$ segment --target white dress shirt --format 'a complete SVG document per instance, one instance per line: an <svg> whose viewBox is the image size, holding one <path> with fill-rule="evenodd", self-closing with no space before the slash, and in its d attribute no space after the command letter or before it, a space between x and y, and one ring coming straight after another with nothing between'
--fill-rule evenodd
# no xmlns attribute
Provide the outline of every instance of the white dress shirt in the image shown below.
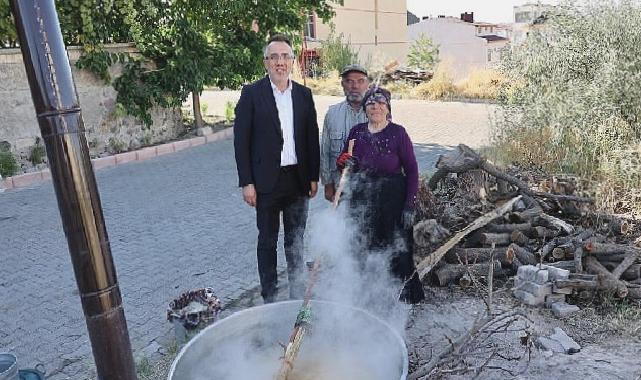
<svg viewBox="0 0 641 380"><path fill-rule="evenodd" d="M270 81L277 108L284 142L281 154L281 166L293 165L297 164L297 158L295 149L294 132L293 107L292 98L292 83L290 79L288 82L288 87L282 92L278 89L274 83Z"/></svg>

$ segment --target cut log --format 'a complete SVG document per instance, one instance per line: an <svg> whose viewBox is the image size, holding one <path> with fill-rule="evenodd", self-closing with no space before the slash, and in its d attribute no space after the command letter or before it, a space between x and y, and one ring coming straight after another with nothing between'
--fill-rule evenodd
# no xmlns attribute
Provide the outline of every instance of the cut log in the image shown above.
<svg viewBox="0 0 641 380"><path fill-rule="evenodd" d="M498 233L511 233L514 231L529 231L532 227L532 223L520 223L516 224L510 223L508 224L492 224L488 225L487 230L491 232Z"/></svg>
<svg viewBox="0 0 641 380"><path fill-rule="evenodd" d="M606 243L602 243L591 240L584 244L584 249L591 254L602 255L618 254L623 253L630 254L634 254L638 253L639 249L629 245Z"/></svg>
<svg viewBox="0 0 641 380"><path fill-rule="evenodd" d="M510 237L510 241L519 245L524 246L530 244L530 240L522 231L516 230L511 233Z"/></svg>
<svg viewBox="0 0 641 380"><path fill-rule="evenodd" d="M445 155L441 155L436 163L437 173L433 176L434 180L430 179L429 183L431 190L435 189L439 180L443 178L449 173L461 173L476 169L481 169L500 180L507 182L519 189L522 194L547 199L552 199L558 201L567 200L565 201L586 202L591 203L594 201L589 198L565 195L561 195L538 192L531 190L527 183L515 177L504 172L483 158L471 148L463 144L459 144L456 150L450 152Z"/></svg>
<svg viewBox="0 0 641 380"><path fill-rule="evenodd" d="M471 233L485 226L497 218L500 217L507 212L511 211L513 206L521 197L520 196L514 198L498 208L478 218L458 233L442 246L434 252L422 260L417 266L416 272L418 273L420 278L423 279L442 258L448 251L457 245L460 241Z"/></svg>
<svg viewBox="0 0 641 380"><path fill-rule="evenodd" d="M506 256L513 256L518 258L519 262L528 265L536 265L538 262L534 254L522 247L516 244L511 244L507 249Z"/></svg>
<svg viewBox="0 0 641 380"><path fill-rule="evenodd" d="M575 249L574 256L575 270L578 274L579 273L583 272L583 248L580 246Z"/></svg>
<svg viewBox="0 0 641 380"><path fill-rule="evenodd" d="M559 245L553 249L552 254L552 256L558 260L563 260L567 258L573 257L574 253L575 253L576 249L575 245L571 242L570 242L563 244Z"/></svg>
<svg viewBox="0 0 641 380"><path fill-rule="evenodd" d="M562 220L545 213L541 213L539 218L541 218L551 225L555 227L556 229L564 231L567 235L569 235L573 234L575 230L573 226Z"/></svg>
<svg viewBox="0 0 641 380"><path fill-rule="evenodd" d="M559 231L542 226L536 226L531 229L532 230L527 231L531 237L548 240L558 236L559 235Z"/></svg>
<svg viewBox="0 0 641 380"><path fill-rule="evenodd" d="M450 250L444 257L445 262L453 264L457 264L461 263L466 264L471 264L488 262L493 254L495 260L501 261L502 265L509 266L513 260L511 257L507 257L505 250L500 248L455 248L457 249Z"/></svg>
<svg viewBox="0 0 641 380"><path fill-rule="evenodd" d="M625 298L628 293L628 289L625 283L619 280L610 273L596 258L590 256L586 258L586 268L590 271L601 276L604 287L615 289L617 296L621 298Z"/></svg>
<svg viewBox="0 0 641 380"><path fill-rule="evenodd" d="M488 246L508 246L511 242L509 233L491 233L487 232L480 234L480 243L487 247ZM519 231L514 231L517 232Z"/></svg>
<svg viewBox="0 0 641 380"><path fill-rule="evenodd" d="M546 264L560 269L564 269L574 273L575 269L575 264L574 260L567 260L563 261L559 261Z"/></svg>
<svg viewBox="0 0 641 380"><path fill-rule="evenodd" d="M589 289L601 289L599 282L596 280L574 279L568 279L566 280L555 280L554 285L558 288L570 288L578 290Z"/></svg>
<svg viewBox="0 0 641 380"><path fill-rule="evenodd" d="M635 249L635 252L628 253L626 258L613 270L612 275L614 278L619 279L624 272L641 256L641 249Z"/></svg>
<svg viewBox="0 0 641 380"><path fill-rule="evenodd" d="M544 260L552 253L553 249L557 247L559 245L564 244L571 241L573 239L570 237L558 237L551 240L551 241L547 243L540 249L538 253L542 260Z"/></svg>
<svg viewBox="0 0 641 380"><path fill-rule="evenodd" d="M637 300L641 299L641 287L629 287L628 290L628 298Z"/></svg>
<svg viewBox="0 0 641 380"><path fill-rule="evenodd" d="M485 276L489 273L490 265L489 263L483 263L479 264L472 264L468 265L454 264L445 264L435 272L440 286L445 286L459 280L464 274L471 273L476 276ZM494 261L494 271L495 275L501 271L501 263L498 261Z"/></svg>

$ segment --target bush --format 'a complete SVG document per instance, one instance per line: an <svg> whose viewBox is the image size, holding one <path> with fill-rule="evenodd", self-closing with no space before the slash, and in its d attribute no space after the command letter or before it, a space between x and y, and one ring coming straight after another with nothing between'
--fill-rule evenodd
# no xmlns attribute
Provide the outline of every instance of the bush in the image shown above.
<svg viewBox="0 0 641 380"><path fill-rule="evenodd" d="M348 39L346 43L342 42L344 37L342 33L336 35L333 26L326 41L321 42L321 46L320 51L322 76L326 76L335 71L340 72L346 65L358 63L358 52L353 50Z"/></svg>
<svg viewBox="0 0 641 380"><path fill-rule="evenodd" d="M34 166L42 163L45 161L46 153L45 147L42 144L40 138L36 138L35 144L31 147L28 159Z"/></svg>
<svg viewBox="0 0 641 380"><path fill-rule="evenodd" d="M236 103L229 101L227 101L225 105L225 119L228 123L232 122L235 118L235 111Z"/></svg>
<svg viewBox="0 0 641 380"><path fill-rule="evenodd" d="M632 192L639 188L639 176L630 174L639 172L638 143L641 138L641 62L641 29L637 27L641 22L641 8L636 2L605 0L600 2L589 2L584 6L570 5L558 8L548 19L542 29L533 30L524 44L513 48L505 59L501 69L506 78L500 89L499 98L502 113L496 124L495 139L498 145L518 145L507 158L514 161L540 160L545 169L575 174L596 180L612 189L626 193ZM539 142L545 145L544 152L531 138L539 135Z"/></svg>
<svg viewBox="0 0 641 380"><path fill-rule="evenodd" d="M407 62L410 67L430 71L435 67L438 62L439 49L437 45L435 45L431 39L423 34L421 34L417 40L413 41L407 58Z"/></svg>
<svg viewBox="0 0 641 380"><path fill-rule="evenodd" d="M496 99L500 90L504 77L496 70L473 70L466 79L456 84L458 96L465 98L476 99Z"/></svg>
<svg viewBox="0 0 641 380"><path fill-rule="evenodd" d="M19 168L18 164L15 158L11 152L7 151L0 151L0 175L3 177L7 177L16 174Z"/></svg>
<svg viewBox="0 0 641 380"><path fill-rule="evenodd" d="M453 81L448 69L443 65L438 65L433 77L430 81L420 84L414 88L414 95L420 99L432 100L449 99L455 95L456 91Z"/></svg>

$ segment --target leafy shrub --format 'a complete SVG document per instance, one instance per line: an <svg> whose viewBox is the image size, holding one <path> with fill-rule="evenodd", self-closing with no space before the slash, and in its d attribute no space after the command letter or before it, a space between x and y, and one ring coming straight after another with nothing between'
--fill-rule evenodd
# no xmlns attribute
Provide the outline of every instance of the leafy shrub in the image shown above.
<svg viewBox="0 0 641 380"><path fill-rule="evenodd" d="M31 147L28 159L34 166L44 162L46 156L46 152L45 148L40 139L41 138L36 138L35 144Z"/></svg>
<svg viewBox="0 0 641 380"><path fill-rule="evenodd" d="M332 27L329 35L325 41L321 42L320 54L321 58L321 66L323 74L327 75L334 71L340 72L346 65L358 63L358 52L351 47L349 40L347 42L343 42L344 35L341 33L337 35Z"/></svg>
<svg viewBox="0 0 641 380"><path fill-rule="evenodd" d="M236 103L231 101L227 101L225 105L225 119L228 123L232 122L235 118L235 111Z"/></svg>
<svg viewBox="0 0 641 380"><path fill-rule="evenodd" d="M407 60L408 65L411 67L423 70L432 70L437 65L439 52L438 46L428 37L423 34L421 34L418 39L412 42L408 55Z"/></svg>
<svg viewBox="0 0 641 380"><path fill-rule="evenodd" d="M431 100L447 99L451 98L455 95L456 91L453 81L448 69L443 65L438 65L433 77L430 81L420 84L414 88L414 93L417 98Z"/></svg>
<svg viewBox="0 0 641 380"><path fill-rule="evenodd" d="M11 152L7 151L0 151L0 175L3 177L11 176L18 172L19 167L17 162L15 158Z"/></svg>
<svg viewBox="0 0 641 380"><path fill-rule="evenodd" d="M641 37L641 6L631 1L604 0L580 6L573 4L558 8L548 18L543 27L531 31L525 43L512 49L505 59L501 70L506 77L499 94L502 116L496 121L495 144L519 146L507 158L512 161L539 160L545 169L582 175L623 193L629 193L639 188L639 177L630 174L639 172L638 143L641 138L641 75ZM532 136L540 136L536 142L532 140ZM544 144L543 152L537 142Z"/></svg>

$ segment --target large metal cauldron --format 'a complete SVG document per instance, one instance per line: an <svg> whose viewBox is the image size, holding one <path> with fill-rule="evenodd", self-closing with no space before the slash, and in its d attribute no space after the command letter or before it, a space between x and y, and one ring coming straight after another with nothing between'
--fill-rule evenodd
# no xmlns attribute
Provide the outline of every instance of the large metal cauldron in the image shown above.
<svg viewBox="0 0 641 380"><path fill-rule="evenodd" d="M408 368L408 356L404 340L390 325L367 311L331 302L312 301L313 319L312 331L306 336L295 364L291 380L406 380ZM206 328L180 351L170 370L168 380L272 380L279 367L283 349L278 343L287 343L302 301L287 301L255 307L238 312Z"/></svg>

